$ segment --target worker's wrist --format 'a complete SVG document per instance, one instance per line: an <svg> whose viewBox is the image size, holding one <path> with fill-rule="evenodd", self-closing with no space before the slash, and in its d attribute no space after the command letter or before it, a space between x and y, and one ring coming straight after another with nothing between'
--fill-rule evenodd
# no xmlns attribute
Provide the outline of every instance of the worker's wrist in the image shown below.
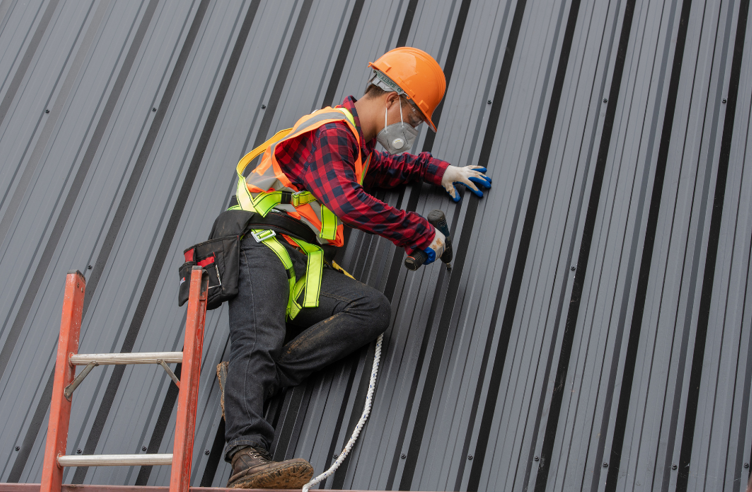
<svg viewBox="0 0 752 492"><path fill-rule="evenodd" d="M450 164L447 162L429 155L429 159L423 181L438 186L442 185L441 184L443 176Z"/></svg>
<svg viewBox="0 0 752 492"><path fill-rule="evenodd" d="M415 243L405 248L408 255L412 255L419 251L424 251L430 246L433 241L435 237L435 228L429 224L426 219L426 222L430 227L427 228L427 232L419 237Z"/></svg>

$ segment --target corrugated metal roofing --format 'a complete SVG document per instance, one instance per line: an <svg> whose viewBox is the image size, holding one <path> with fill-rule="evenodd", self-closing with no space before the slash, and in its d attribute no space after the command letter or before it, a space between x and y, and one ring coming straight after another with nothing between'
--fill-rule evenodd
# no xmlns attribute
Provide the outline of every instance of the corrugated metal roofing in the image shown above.
<svg viewBox="0 0 752 492"><path fill-rule="evenodd" d="M752 31L749 27L749 0L519 0L207 2L170 0L58 2L0 2L0 268L7 281L0 298L0 482L39 482L65 272L78 268L88 276L81 352L181 350L184 309L176 306L181 249L204 239L231 194L234 164L244 153L305 113L362 92L368 75L365 64L395 46L412 45L430 52L445 69L448 86L436 136L424 129L415 146L458 165L487 164L495 186L481 201L467 194L457 206L428 184L378 194L392 205L422 213L443 208L455 235L455 262L451 275L437 264L412 274L401 266L405 254L383 239L352 230L341 262L361 280L384 291L394 305L372 416L353 454L324 488L467 490L743 490L752 460L750 255L752 251L752 180L747 153L752 107ZM75 394L68 453L165 452L171 450L177 390L157 367L98 368ZM305 457L322 471L345 444L362 408L373 347L341 361L269 405L277 430L275 457ZM192 484L224 485L230 470L221 458L223 439L214 366L227 355L227 308L208 313ZM67 470L67 483L167 484L170 470L137 467Z"/></svg>

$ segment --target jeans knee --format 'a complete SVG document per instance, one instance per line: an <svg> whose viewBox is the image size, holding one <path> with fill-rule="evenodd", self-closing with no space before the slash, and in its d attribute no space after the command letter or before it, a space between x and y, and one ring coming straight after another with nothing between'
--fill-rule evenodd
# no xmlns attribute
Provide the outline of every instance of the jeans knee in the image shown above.
<svg viewBox="0 0 752 492"><path fill-rule="evenodd" d="M389 325L391 317L391 303L383 293L373 290L368 299L369 314L370 324L376 337L377 336L385 331Z"/></svg>

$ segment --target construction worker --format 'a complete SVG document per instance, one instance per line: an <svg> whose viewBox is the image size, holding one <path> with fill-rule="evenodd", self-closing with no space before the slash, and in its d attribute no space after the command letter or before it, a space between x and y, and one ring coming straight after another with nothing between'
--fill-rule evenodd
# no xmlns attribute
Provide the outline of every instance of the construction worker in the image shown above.
<svg viewBox="0 0 752 492"><path fill-rule="evenodd" d="M243 238L240 248L239 294L229 302L231 349L229 368L225 362L218 367L226 422L226 460L233 465L228 487L249 488L299 488L311 479L314 468L303 458L274 462L269 453L275 428L264 417L264 403L283 388L299 384L310 374L329 365L376 339L389 325L391 313L389 300L380 292L331 268L321 266L330 246L343 246L342 224L385 237L409 253L424 250L430 263L442 257L445 236L420 215L391 207L368 193L371 189L393 187L420 180L445 187L452 199L459 202L458 183L482 198L479 187L491 187L484 168L476 166L455 167L426 153L415 155L400 153L410 149L424 121L435 131L432 115L445 93L446 81L439 64L429 54L414 48L395 48L368 65L375 71L361 100L349 96L339 107L322 109L300 119L288 134L267 149L255 170L240 184L236 207L253 211L268 220L274 219L276 226L260 227ZM378 141L387 152L374 150Z"/></svg>

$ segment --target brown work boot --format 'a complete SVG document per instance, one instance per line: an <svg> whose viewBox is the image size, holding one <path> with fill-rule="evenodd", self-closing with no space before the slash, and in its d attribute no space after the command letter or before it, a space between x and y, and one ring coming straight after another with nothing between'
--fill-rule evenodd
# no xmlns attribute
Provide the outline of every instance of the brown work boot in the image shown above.
<svg viewBox="0 0 752 492"><path fill-rule="evenodd" d="M298 489L310 481L313 475L313 468L305 459L295 459L278 462L272 461L270 455L266 450L247 447L235 453L232 458L232 475L227 483L227 488L240 488L259 489L263 488L278 489Z"/></svg>
<svg viewBox="0 0 752 492"><path fill-rule="evenodd" d="M223 420L225 416L224 404L225 398L225 390L228 372L229 366L229 362L224 361L218 364L216 369L218 378L221 396L220 397L220 402L222 414Z"/></svg>

